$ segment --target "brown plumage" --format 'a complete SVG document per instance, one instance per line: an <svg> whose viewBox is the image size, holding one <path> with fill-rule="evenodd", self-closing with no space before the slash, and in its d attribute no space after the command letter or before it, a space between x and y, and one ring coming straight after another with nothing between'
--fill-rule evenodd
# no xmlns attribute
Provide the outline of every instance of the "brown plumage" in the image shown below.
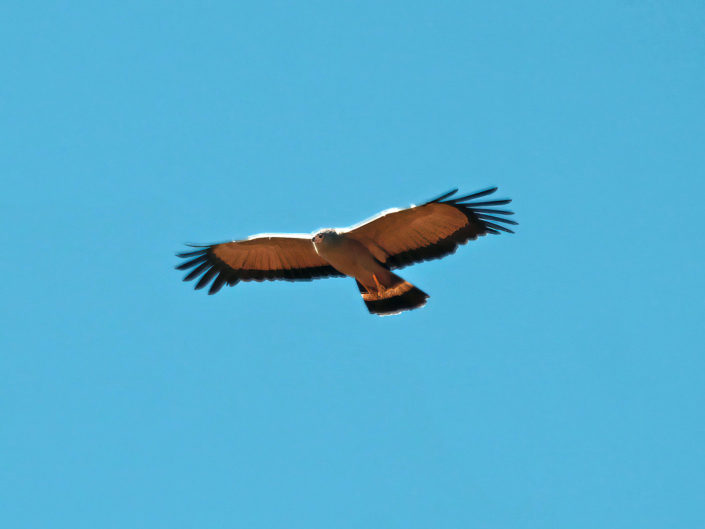
<svg viewBox="0 0 705 529"><path fill-rule="evenodd" d="M346 229L324 230L314 234L262 234L243 240L210 245L190 245L200 249L176 255L187 260L176 267L180 270L192 269L183 280L192 280L200 277L194 288L201 289L210 283L209 294L214 294L225 284L232 286L240 281L287 280L294 281L330 277L350 276L355 278L367 308L372 313L383 315L396 313L423 306L429 296L390 271L421 261L440 258L454 252L458 246L485 234L514 233L502 224L517 224L506 217L514 212L494 208L509 203L509 199L482 201L476 200L495 192L496 187L454 199L457 189L417 206L385 211L362 223Z"/></svg>

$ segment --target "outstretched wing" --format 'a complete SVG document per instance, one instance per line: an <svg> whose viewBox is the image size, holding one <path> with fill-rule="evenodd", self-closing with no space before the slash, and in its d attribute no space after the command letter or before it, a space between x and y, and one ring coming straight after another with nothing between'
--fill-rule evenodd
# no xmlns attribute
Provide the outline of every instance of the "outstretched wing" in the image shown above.
<svg viewBox="0 0 705 529"><path fill-rule="evenodd" d="M331 266L316 253L310 235L280 234L254 236L245 240L228 242L211 245L189 245L200 249L188 252L178 253L177 256L187 260L175 267L180 270L192 269L184 278L185 282L201 276L194 289L201 289L213 280L208 293L213 295L225 284L232 286L241 281L285 280L296 281L343 275Z"/></svg>
<svg viewBox="0 0 705 529"><path fill-rule="evenodd" d="M421 205L401 210L388 210L361 224L350 228L345 234L364 244L378 260L393 269L403 267L414 263L443 257L454 252L458 246L485 234L514 233L505 224L518 224L506 217L514 212L491 207L508 204L512 200L508 199L485 201L472 201L497 191L496 187L456 198L449 198L458 193L455 189Z"/></svg>

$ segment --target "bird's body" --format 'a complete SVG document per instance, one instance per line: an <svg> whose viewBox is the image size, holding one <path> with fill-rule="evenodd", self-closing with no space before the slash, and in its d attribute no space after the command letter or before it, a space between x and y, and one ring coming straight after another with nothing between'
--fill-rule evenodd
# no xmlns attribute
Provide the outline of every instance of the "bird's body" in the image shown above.
<svg viewBox="0 0 705 529"><path fill-rule="evenodd" d="M377 261L365 245L355 239L347 237L334 230L326 230L314 236L313 242L316 253L320 256L334 268L347 276L353 277L369 290L376 288L375 276L381 284L391 286L392 273Z"/></svg>
<svg viewBox="0 0 705 529"><path fill-rule="evenodd" d="M319 232L312 239L316 253L324 259L334 268L347 276L355 278L364 301L371 312L379 314L391 314L423 306L429 296L392 272L377 260L372 253L364 244L353 238L345 236L344 232L330 229Z"/></svg>
<svg viewBox="0 0 705 529"><path fill-rule="evenodd" d="M514 214L509 211L486 208L509 203L509 199L481 202L467 202L497 191L493 188L463 197L448 199L456 190L420 205L401 210L388 210L358 225L344 229L326 229L313 234L275 234L254 236L244 240L201 246L199 250L176 255L189 260L176 267L181 270L192 268L185 281L201 276L195 287L201 289L213 280L208 294L216 293L224 284L233 285L242 280L308 280L321 277L346 276L355 278L366 306L371 313L382 315L393 314L423 306L429 296L391 271L415 262L442 257L454 252L458 245L488 233L513 232L499 223L517 224L503 216Z"/></svg>

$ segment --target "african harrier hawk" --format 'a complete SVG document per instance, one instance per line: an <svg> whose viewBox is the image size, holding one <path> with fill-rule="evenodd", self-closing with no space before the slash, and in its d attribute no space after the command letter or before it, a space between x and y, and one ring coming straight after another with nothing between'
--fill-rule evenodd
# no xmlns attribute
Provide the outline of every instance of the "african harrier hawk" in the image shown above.
<svg viewBox="0 0 705 529"><path fill-rule="evenodd" d="M242 240L210 245L189 245L200 249L176 255L187 260L176 267L180 270L193 269L183 278L186 282L201 276L194 288L200 289L212 282L208 294L215 294L225 284L232 286L241 281L286 280L295 281L329 277L349 276L355 278L363 299L370 313L388 315L424 306L429 295L390 271L418 262L443 257L454 252L458 246L485 234L514 233L502 224L517 224L504 216L514 213L491 207L508 204L512 200L473 201L496 191L495 187L472 194L454 198L457 188L423 204L405 209L389 209L362 223L345 229L325 229L313 234L260 234Z"/></svg>

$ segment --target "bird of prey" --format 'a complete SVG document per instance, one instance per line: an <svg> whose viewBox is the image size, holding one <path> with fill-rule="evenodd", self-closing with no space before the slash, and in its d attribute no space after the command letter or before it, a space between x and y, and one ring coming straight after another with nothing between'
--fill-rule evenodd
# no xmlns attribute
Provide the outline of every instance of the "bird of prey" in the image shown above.
<svg viewBox="0 0 705 529"><path fill-rule="evenodd" d="M225 284L232 286L241 281L283 280L306 281L319 278L349 276L355 279L369 313L380 315L396 314L425 305L428 295L391 271L422 261L440 258L455 252L458 246L485 234L514 233L503 224L518 224L508 218L514 212L495 208L510 203L511 199L476 201L498 190L494 187L473 194L451 198L458 193L455 189L422 204L404 209L388 209L359 224L344 229L325 229L309 234L258 234L245 239L208 245L188 245L198 250L175 254L186 260L175 267L180 270L192 269L184 278L184 282L200 278L194 288L201 289L211 283L208 294L217 293Z"/></svg>

